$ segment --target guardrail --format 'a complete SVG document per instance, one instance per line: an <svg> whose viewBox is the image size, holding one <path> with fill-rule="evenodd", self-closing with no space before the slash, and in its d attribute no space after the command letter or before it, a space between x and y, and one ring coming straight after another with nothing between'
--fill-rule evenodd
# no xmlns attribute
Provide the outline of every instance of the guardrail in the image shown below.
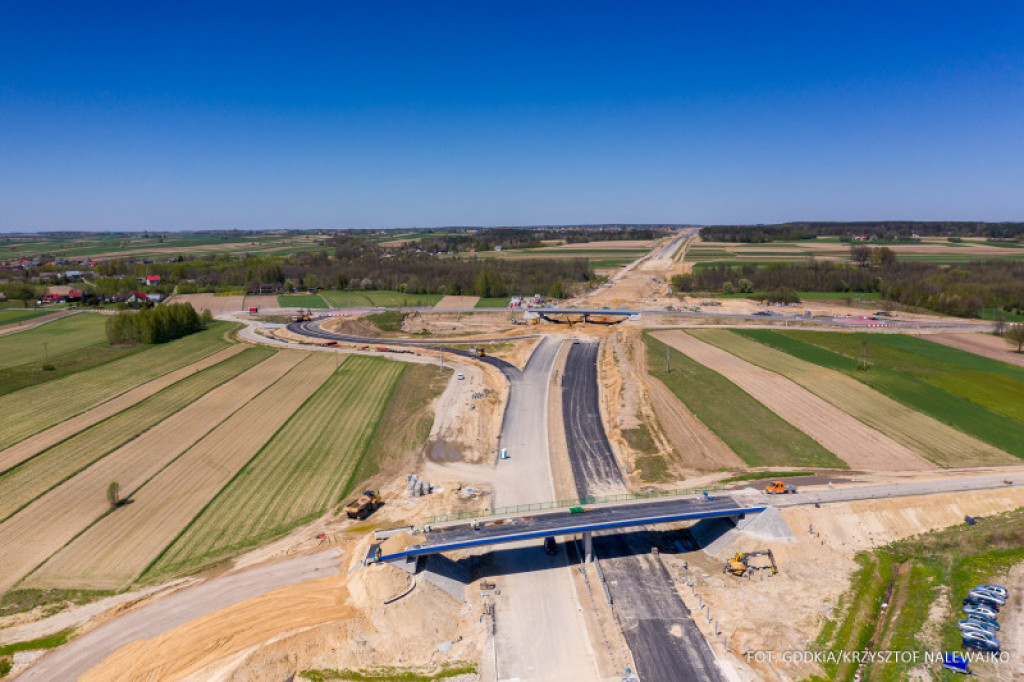
<svg viewBox="0 0 1024 682"><path fill-rule="evenodd" d="M500 516L538 511L579 508L587 505L673 497L679 497L725 491L724 487L717 485L704 487L684 489L658 490L602 496L594 496L499 507L489 509L454 512L424 517L424 524L432 524L494 516Z"/></svg>

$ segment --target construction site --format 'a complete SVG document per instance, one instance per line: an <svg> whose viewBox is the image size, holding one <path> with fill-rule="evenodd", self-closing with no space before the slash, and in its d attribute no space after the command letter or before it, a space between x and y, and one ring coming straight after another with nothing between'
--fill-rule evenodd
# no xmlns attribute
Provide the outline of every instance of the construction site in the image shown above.
<svg viewBox="0 0 1024 682"><path fill-rule="evenodd" d="M998 373L1008 367L996 393L977 396L949 383L958 401L989 401L977 424L1009 424L1020 417L1014 397L1024 395L1019 359L974 320L902 312L889 326L854 329L859 336L878 336L880 346L863 352L878 364L865 376L814 360L835 348L818 338L846 334L861 310L830 299L764 317L748 298L707 305L672 293L671 276L689 271L688 250L700 241L696 227L646 245L650 252L624 268L608 272L606 283L573 299L549 306L474 311L475 300L449 296L433 308L402 310L395 327L383 328L366 310L263 309L285 321L265 322L218 300L220 319L244 324L234 339L240 346L278 351L281 379L299 365L293 388L274 399L296 410L354 358L386 359L401 367L417 367L437 388L428 405L412 415L425 426L404 440L372 475L354 479L355 492L313 520L201 570L146 584L152 566L162 567L206 527L183 516L180 535L132 559L139 568L125 583L112 568L88 585L111 590L109 596L49 613L45 606L0 617L0 653L5 646L73 632L66 644L48 649L13 648L10 674L15 680L222 680L433 679L495 681L946 679L939 663L920 661L896 674L884 668L828 668L813 652L845 650L837 637L850 626L866 633L857 650L891 651L902 626L883 607L859 617L849 595L864 580L865 555L899 541L914 541L931 532L969 532L1024 506L1024 465L989 427L955 423L867 380L885 371L882 354L908 351L912 342L977 359L962 371ZM1010 591L1000 619L1003 660L981 661L973 668L993 681L1024 679L1024 558L1010 553L977 571ZM69 530L67 543L0 576L9 585L71 589L86 584L73 572L83 561L103 567L92 544ZM959 598L938 580L925 593L924 620L909 639L920 652L947 651ZM898 569L884 580L894 604L918 583L902 583ZM403 391L399 371L376 392L381 405ZM0 535L26 510L0 518ZM777 334L768 341L739 333L751 330ZM813 342L816 355L786 351ZM193 504L197 516L215 494ZM935 354L951 366L962 356ZM274 412L253 412L253 425Z"/></svg>

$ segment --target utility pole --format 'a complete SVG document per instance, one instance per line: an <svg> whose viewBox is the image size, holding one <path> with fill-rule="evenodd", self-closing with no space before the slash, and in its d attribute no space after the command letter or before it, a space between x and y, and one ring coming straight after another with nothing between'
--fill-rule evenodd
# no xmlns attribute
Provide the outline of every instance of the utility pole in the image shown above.
<svg viewBox="0 0 1024 682"><path fill-rule="evenodd" d="M440 357L439 374L444 372L443 371L444 366L443 363L443 347L442 345L439 349L440 353Z"/></svg>
<svg viewBox="0 0 1024 682"><path fill-rule="evenodd" d="M670 349L668 345L666 345L665 348L666 373L670 373Z"/></svg>
<svg viewBox="0 0 1024 682"><path fill-rule="evenodd" d="M44 364L49 364L48 361L48 345L45 341L44 344Z"/></svg>
<svg viewBox="0 0 1024 682"><path fill-rule="evenodd" d="M861 369L865 372L868 368L868 361L867 356L866 341L862 341L862 348Z"/></svg>

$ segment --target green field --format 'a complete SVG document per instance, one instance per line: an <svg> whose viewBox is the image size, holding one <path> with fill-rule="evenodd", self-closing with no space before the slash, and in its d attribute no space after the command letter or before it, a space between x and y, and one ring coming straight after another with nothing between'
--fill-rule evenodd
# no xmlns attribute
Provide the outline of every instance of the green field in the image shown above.
<svg viewBox="0 0 1024 682"><path fill-rule="evenodd" d="M961 617L960 600L974 585L1003 582L1008 571L1024 559L1024 513L1019 510L979 521L975 526L960 525L893 543L873 551L859 553L856 558L861 567L854 575L851 586L841 599L835 620L827 619L813 648L834 651L862 651L868 649L868 641L875 641L875 649L920 653L916 663L908 659L873 663L861 672L864 680L911 680L910 668L920 668L924 651L961 651L957 622ZM848 663L824 664L825 676L814 680L847 681L854 679L858 666ZM938 637L934 642L922 641L922 625L936 607L940 614ZM995 668L993 664L972 665L980 679L989 679ZM889 602L890 608L882 610L882 602ZM939 679L952 679L952 675L942 675ZM944 593L946 602L938 604ZM891 584L893 593L886 595Z"/></svg>
<svg viewBox="0 0 1024 682"><path fill-rule="evenodd" d="M1024 458L1024 369L914 337L883 334L811 332L784 332L768 330L737 330L741 335L779 349L796 357L827 368L842 372L899 402L1017 457ZM871 369L863 371L857 369L861 355L865 348Z"/></svg>
<svg viewBox="0 0 1024 682"><path fill-rule="evenodd" d="M139 353L147 349L142 345L113 347L105 344L87 346L49 359L49 363L52 369L43 370L40 363L32 362L0 370L0 396L15 392L39 384L55 380Z"/></svg>
<svg viewBox="0 0 1024 682"><path fill-rule="evenodd" d="M648 353L648 365L651 375L665 384L683 403L686 407L750 466L806 466L847 468L845 463L808 436L788 423L726 378L674 349L670 349L671 373L665 373L665 344L649 335L644 335Z"/></svg>
<svg viewBox="0 0 1024 682"><path fill-rule="evenodd" d="M208 329L174 341L149 348L125 358L67 376L61 379L37 385L0 397L0 449L8 446L145 382L196 361L230 344L225 337L226 332L238 326L223 322L212 322Z"/></svg>
<svg viewBox="0 0 1024 682"><path fill-rule="evenodd" d="M304 308L325 308L329 307L326 301L318 295L304 294L298 294L294 295L279 295L277 298L279 307Z"/></svg>
<svg viewBox="0 0 1024 682"><path fill-rule="evenodd" d="M82 431L0 475L0 521L7 518L29 502L185 407L215 388L272 355L273 351L267 348L250 348L224 361L184 379L110 418Z"/></svg>
<svg viewBox="0 0 1024 682"><path fill-rule="evenodd" d="M105 328L107 317L96 314L86 314L82 313L59 319L29 330L10 334L0 337L0 369L12 367L28 363L43 365L45 357L56 357L89 346L106 343Z"/></svg>
<svg viewBox="0 0 1024 682"><path fill-rule="evenodd" d="M481 297L475 307L478 308L503 308L508 306L510 299L509 297Z"/></svg>
<svg viewBox="0 0 1024 682"><path fill-rule="evenodd" d="M434 305L444 297L440 294L410 294L394 291L380 290L352 291L333 290L321 292L323 297L334 307L429 307Z"/></svg>
<svg viewBox="0 0 1024 682"><path fill-rule="evenodd" d="M378 358L353 356L324 384L217 496L148 570L144 579L148 581L174 574L187 573L270 539L321 515L348 493L354 483L353 477L405 365Z"/></svg>
<svg viewBox="0 0 1024 682"><path fill-rule="evenodd" d="M32 319L52 313L55 310L49 309L42 309L9 308L5 309L0 309L0 326Z"/></svg>

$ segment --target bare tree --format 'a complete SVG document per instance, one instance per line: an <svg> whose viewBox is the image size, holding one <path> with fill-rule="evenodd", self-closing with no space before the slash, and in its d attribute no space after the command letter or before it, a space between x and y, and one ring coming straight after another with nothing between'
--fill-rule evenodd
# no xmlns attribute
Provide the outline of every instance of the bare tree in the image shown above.
<svg viewBox="0 0 1024 682"><path fill-rule="evenodd" d="M1016 346L1016 352L1020 353L1024 352L1024 324L1019 323L1008 327L1003 336L1007 341L1009 343Z"/></svg>
<svg viewBox="0 0 1024 682"><path fill-rule="evenodd" d="M994 318L993 324L992 333L997 336L1002 336L1007 328L1006 321L1004 315L1000 314Z"/></svg>

